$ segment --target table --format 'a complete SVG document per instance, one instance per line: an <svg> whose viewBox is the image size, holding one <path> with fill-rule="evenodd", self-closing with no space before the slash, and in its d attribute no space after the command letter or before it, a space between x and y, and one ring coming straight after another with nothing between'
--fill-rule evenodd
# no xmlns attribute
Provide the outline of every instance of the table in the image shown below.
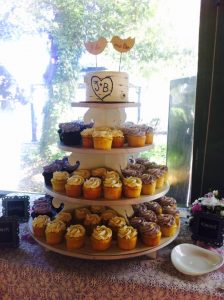
<svg viewBox="0 0 224 300"><path fill-rule="evenodd" d="M63 256L59 254L47 251L34 241L30 234L26 223L20 225L20 246L16 249L0 249L0 300L7 300L27 299L50 300L64 299L68 300L97 300L142 299L163 300L178 299L191 300L195 299L204 300L224 300L224 292L219 288L220 284L224 282L224 266L218 270L202 276L194 277L181 274L173 266L170 259L170 254L173 247L178 244L186 242L192 243L189 230L186 221L186 210L181 210L182 217L181 231L176 240L166 247L160 250L157 259L153 260L145 256L123 260L115 261L95 261L85 260Z"/></svg>

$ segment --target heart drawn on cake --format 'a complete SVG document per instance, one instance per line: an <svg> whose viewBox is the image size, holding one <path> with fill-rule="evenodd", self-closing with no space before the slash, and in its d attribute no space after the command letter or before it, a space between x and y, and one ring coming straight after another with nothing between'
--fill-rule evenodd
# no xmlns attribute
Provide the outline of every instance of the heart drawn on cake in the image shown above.
<svg viewBox="0 0 224 300"><path fill-rule="evenodd" d="M103 78L99 78L98 76L93 76L91 79L91 83L92 89L96 96L101 100L105 99L107 97L112 93L113 89L113 82L111 78L111 77L108 76Z"/></svg>

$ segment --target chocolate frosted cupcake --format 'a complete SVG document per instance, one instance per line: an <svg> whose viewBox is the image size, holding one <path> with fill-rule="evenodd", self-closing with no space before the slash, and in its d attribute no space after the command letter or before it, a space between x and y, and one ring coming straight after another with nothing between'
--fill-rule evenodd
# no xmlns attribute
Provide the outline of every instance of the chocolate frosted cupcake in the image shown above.
<svg viewBox="0 0 224 300"><path fill-rule="evenodd" d="M137 127L133 127L129 129L127 135L128 146L131 147L143 147L145 144L146 138L145 131L144 131Z"/></svg>
<svg viewBox="0 0 224 300"><path fill-rule="evenodd" d="M157 222L157 217L155 213L151 210L147 210L145 211L141 211L139 212L139 216L144 218L146 220L144 221L151 222Z"/></svg>
<svg viewBox="0 0 224 300"><path fill-rule="evenodd" d="M165 196L161 198L160 197L159 202L162 207L165 206L171 206L176 208L177 205L176 200L176 199L172 197Z"/></svg>
<svg viewBox="0 0 224 300"><path fill-rule="evenodd" d="M148 158L138 157L140 158L136 158L135 161L136 164L147 165L145 164L149 163L149 159Z"/></svg>
<svg viewBox="0 0 224 300"><path fill-rule="evenodd" d="M153 195L155 193L157 180L155 177L149 174L144 174L142 175L141 176L142 184L142 188L141 193L144 195Z"/></svg>
<svg viewBox="0 0 224 300"><path fill-rule="evenodd" d="M141 204L136 204L132 205L133 211L134 209L134 214L135 216L139 216L139 212L142 211L146 211L147 209L146 205L144 204L146 203L139 203Z"/></svg>
<svg viewBox="0 0 224 300"><path fill-rule="evenodd" d="M165 206L163 207L162 208L162 213L165 214L169 214L175 217L176 223L178 226L180 222L180 214L179 210L172 206Z"/></svg>
<svg viewBox="0 0 224 300"><path fill-rule="evenodd" d="M157 214L155 215L159 215L162 214L163 210L162 212L162 208L161 206L158 202L154 201L149 201L151 202L146 202L145 205L149 211L150 210L151 210Z"/></svg>
<svg viewBox="0 0 224 300"><path fill-rule="evenodd" d="M64 145L73 146L77 145L81 145L81 139L82 141L81 132L82 131L87 128L91 128L93 125L92 123L88 124L84 124L84 122L80 121L72 121L74 122L61 123L59 124L59 128L58 132L60 140Z"/></svg>
<svg viewBox="0 0 224 300"><path fill-rule="evenodd" d="M133 169L127 167L127 168L121 170L121 172L124 178L125 177L132 177L130 176L135 177L140 177L141 175L141 171Z"/></svg>
<svg viewBox="0 0 224 300"><path fill-rule="evenodd" d="M143 217L139 217L135 216L136 217L133 217L129 219L129 223L130 225L138 230L139 228L143 223L144 221L145 223L145 219Z"/></svg>
<svg viewBox="0 0 224 300"><path fill-rule="evenodd" d="M152 247L154 246L158 246L160 243L161 237L161 233L160 226L154 222L143 222L139 228L140 233L142 241L145 245Z"/></svg>
<svg viewBox="0 0 224 300"><path fill-rule="evenodd" d="M144 173L145 169L146 169L144 165L139 163L132 163L134 164L130 163L127 165L128 170L129 169L136 170L140 172L142 174Z"/></svg>
<svg viewBox="0 0 224 300"><path fill-rule="evenodd" d="M175 220L174 216L167 214L160 214L162 215L158 216L158 223L161 229L162 235L162 236L167 237L173 236L175 234L177 226L176 224L176 220Z"/></svg>
<svg viewBox="0 0 224 300"><path fill-rule="evenodd" d="M155 177L156 179L156 188L161 188L164 184L164 172L161 170L157 168L151 168L153 169L149 169L147 170L147 174L148 174Z"/></svg>

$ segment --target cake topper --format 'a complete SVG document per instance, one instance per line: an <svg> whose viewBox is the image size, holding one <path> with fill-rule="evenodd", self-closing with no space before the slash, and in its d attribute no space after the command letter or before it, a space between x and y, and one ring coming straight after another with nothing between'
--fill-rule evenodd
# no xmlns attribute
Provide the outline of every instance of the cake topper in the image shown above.
<svg viewBox="0 0 224 300"><path fill-rule="evenodd" d="M134 46L135 42L135 38L132 38L130 37L126 39L123 39L118 36L113 36L110 42L112 43L113 47L116 51L120 52L119 70L120 72L120 69L122 53L127 52ZM97 41L93 41L85 42L84 44L87 51L92 54L96 56L96 68L97 66L97 55L103 52L108 42L105 37L100 37Z"/></svg>
<svg viewBox="0 0 224 300"><path fill-rule="evenodd" d="M96 68L97 66L97 55L103 52L107 44L107 41L104 37L100 37L97 41L94 41L90 42L92 41L86 42L84 43L86 50L90 53L96 56Z"/></svg>

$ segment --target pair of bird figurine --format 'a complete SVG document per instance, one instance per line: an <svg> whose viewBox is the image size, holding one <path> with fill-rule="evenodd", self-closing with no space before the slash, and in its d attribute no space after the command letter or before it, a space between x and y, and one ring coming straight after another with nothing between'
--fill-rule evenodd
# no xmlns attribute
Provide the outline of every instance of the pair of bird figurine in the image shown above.
<svg viewBox="0 0 224 300"><path fill-rule="evenodd" d="M135 41L135 38L132 38L130 37L126 39L121 39L121 38L117 36L113 36L110 42L111 42L115 50L116 50L121 53L129 51L134 45ZM96 41L90 42L86 42L84 43L87 50L89 52L92 54L97 55L104 51L105 48L108 42L103 36Z"/></svg>

